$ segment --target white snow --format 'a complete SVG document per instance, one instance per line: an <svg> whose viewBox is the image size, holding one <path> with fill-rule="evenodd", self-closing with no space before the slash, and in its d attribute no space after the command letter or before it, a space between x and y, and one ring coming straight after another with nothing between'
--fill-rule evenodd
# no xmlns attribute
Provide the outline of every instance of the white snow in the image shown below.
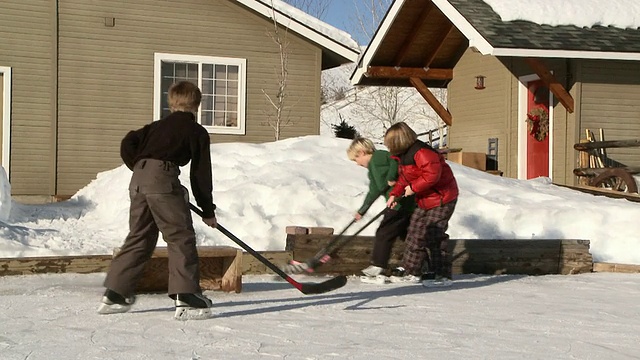
<svg viewBox="0 0 640 360"><path fill-rule="evenodd" d="M368 183L366 170L347 160L346 153L350 140L319 136L308 136L261 144L232 143L212 145L211 155L214 173L214 196L220 223L257 250L284 250L285 226L326 226L341 230L350 220L363 201ZM591 241L591 251L595 260L640 265L640 221L640 204L618 199L598 197L553 185L548 177L528 181L499 177L452 163L461 191L458 205L450 224L449 234L455 239L586 239ZM43 205L29 205L13 202L9 216L0 229L0 257L47 255L111 254L114 247L120 246L127 233L129 169L123 166L98 174L97 178L67 202ZM200 221L195 221L199 245L234 244L215 230L208 228ZM383 208L385 202L378 200L364 219L372 216ZM184 167L180 178L184 185L189 185L188 167ZM0 215L10 203L4 200L0 206ZM375 229L373 225L362 234L372 235ZM7 186L5 177L1 186Z"/></svg>
<svg viewBox="0 0 640 360"><path fill-rule="evenodd" d="M270 276L245 276L242 294L206 292L214 301L214 319L181 322L173 319L172 301L164 294L140 295L131 313L99 316L96 311L102 291L103 274L76 275L72 274L0 277L0 356L3 360L98 359L104 360L287 359L293 360L312 359L390 360L419 359L457 360L462 359L637 359L640 352L640 275L597 273L565 276L459 276L451 288L428 290L419 285L367 285L353 279L343 288L321 295L303 295L286 283L274 281Z"/></svg>
<svg viewBox="0 0 640 360"><path fill-rule="evenodd" d="M414 284L368 285L351 278L345 287L323 295L305 295L271 275L243 276L243 293L206 292L214 301L214 319L182 322L173 320L173 302L164 294L142 294L129 314L97 315L105 273L89 274L51 274L0 277L0 360L96 359L133 360L216 359L445 359L637 359L640 349L640 275L603 273L562 276L456 276L452 288L430 290ZM212 145L212 154L219 222L257 250L283 250L286 225L344 227L363 200L367 187L366 170L347 160L345 151L350 141L316 135L257 145L236 143ZM589 195L553 185L548 178L525 181L498 177L451 163L462 191L449 231L453 238L559 238L591 240L591 250L596 260L640 264L640 204ZM0 257L64 254L111 254L113 247L120 246L127 231L129 170L123 166L103 173L68 202L46 205L28 205L1 201L0 213L11 212L0 228ZM232 244L216 232L195 221L199 244ZM364 220L381 210L384 202L378 201ZM180 178L188 185L187 167ZM323 279L300 277L298 281L318 281ZM5 177L0 187L9 187ZM371 236L375 226L365 232Z"/></svg>
<svg viewBox="0 0 640 360"><path fill-rule="evenodd" d="M303 11L280 0L256 0L270 7L273 5L274 9L283 13L288 17L297 21L327 37L352 48L359 51L359 46L357 42L353 40L350 34L324 22L310 15Z"/></svg>
<svg viewBox="0 0 640 360"><path fill-rule="evenodd" d="M635 29L640 28L640 2L635 0L530 0L482 0L490 5L503 21L525 20L540 24L546 24L554 26L563 25L574 25L579 27L610 26L621 28L630 28Z"/></svg>

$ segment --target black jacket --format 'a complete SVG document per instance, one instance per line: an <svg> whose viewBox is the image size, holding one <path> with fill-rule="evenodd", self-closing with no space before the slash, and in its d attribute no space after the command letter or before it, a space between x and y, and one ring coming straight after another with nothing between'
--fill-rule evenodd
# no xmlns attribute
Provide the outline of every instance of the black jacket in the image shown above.
<svg viewBox="0 0 640 360"><path fill-rule="evenodd" d="M198 205L202 208L205 217L213 217L215 208L212 198L212 175L210 153L210 138L206 129L196 122L195 117L192 113L184 112L175 112L160 120L155 121L137 130L129 132L121 142L121 158L129 169L133 169L137 161L147 158L171 162L179 166L184 166L191 161L190 178L192 192Z"/></svg>

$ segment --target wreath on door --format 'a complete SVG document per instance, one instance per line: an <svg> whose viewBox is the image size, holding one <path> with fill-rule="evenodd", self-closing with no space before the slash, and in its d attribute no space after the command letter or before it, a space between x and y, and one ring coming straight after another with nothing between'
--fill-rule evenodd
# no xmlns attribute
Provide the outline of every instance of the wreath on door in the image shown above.
<svg viewBox="0 0 640 360"><path fill-rule="evenodd" d="M528 132L538 141L544 141L549 133L549 116L548 111L541 107L536 107L528 112L526 121L528 125Z"/></svg>

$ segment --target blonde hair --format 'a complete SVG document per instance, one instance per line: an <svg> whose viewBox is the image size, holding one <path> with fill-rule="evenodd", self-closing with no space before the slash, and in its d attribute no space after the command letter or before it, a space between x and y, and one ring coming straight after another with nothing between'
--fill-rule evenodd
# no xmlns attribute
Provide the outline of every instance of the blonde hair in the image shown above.
<svg viewBox="0 0 640 360"><path fill-rule="evenodd" d="M398 155L404 153L411 145L417 141L417 135L414 130L410 128L407 124L403 122L399 122L391 126L386 132L384 138L384 144L388 149L390 153L394 155Z"/></svg>
<svg viewBox="0 0 640 360"><path fill-rule="evenodd" d="M193 83L186 81L181 81L171 85L168 91L167 98L169 107L172 112L178 111L193 112L197 112L202 96L200 89Z"/></svg>
<svg viewBox="0 0 640 360"><path fill-rule="evenodd" d="M363 151L366 154L372 154L376 149L372 141L366 138L359 137L354 139L347 150L347 155L350 160L354 161L359 151Z"/></svg>

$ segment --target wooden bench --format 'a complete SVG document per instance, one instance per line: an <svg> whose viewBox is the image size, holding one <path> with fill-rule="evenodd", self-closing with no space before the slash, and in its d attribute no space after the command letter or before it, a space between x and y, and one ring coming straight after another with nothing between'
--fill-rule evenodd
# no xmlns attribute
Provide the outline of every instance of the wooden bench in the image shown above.
<svg viewBox="0 0 640 360"><path fill-rule="evenodd" d="M242 262L243 254L242 250L228 246L198 246L198 250L200 274L200 285L203 290L221 290L227 292L233 292L240 293L242 288ZM166 248L156 248L151 258L146 265L142 277L139 281L137 291L138 293L161 292L166 292L168 289L168 252ZM119 248L114 249L114 256L118 253Z"/></svg>

